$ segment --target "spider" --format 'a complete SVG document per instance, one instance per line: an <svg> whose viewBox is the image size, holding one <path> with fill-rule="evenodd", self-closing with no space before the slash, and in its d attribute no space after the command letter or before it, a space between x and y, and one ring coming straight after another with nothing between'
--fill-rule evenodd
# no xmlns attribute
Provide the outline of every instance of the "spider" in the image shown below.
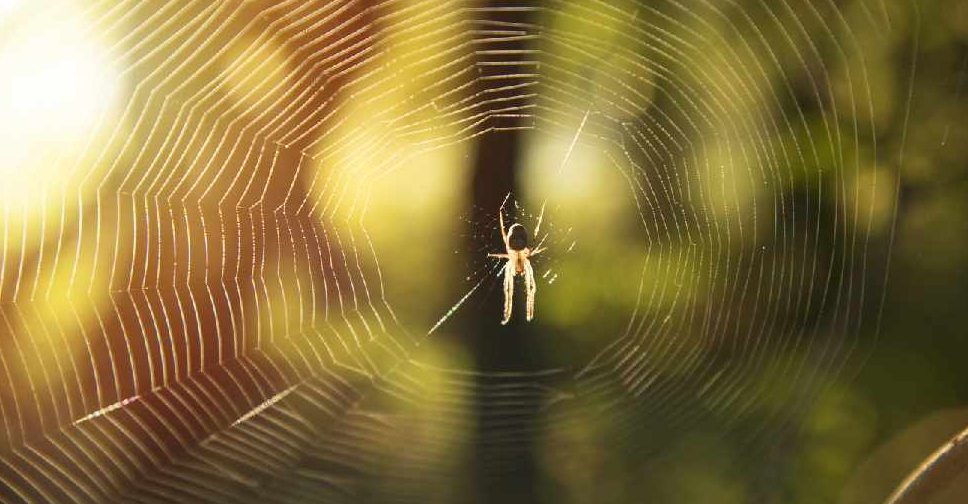
<svg viewBox="0 0 968 504"><path fill-rule="evenodd" d="M506 259L507 261L504 267L504 307L502 325L507 324L511 318L515 275L523 275L525 279L527 300L526 319L531 322L534 312L534 299L537 287L534 275L534 271L529 258L545 250L539 242L537 247L533 250L528 247L528 235L525 227L518 223L514 223L505 231L503 216L503 210L508 198L506 197L499 209L498 216L502 239L506 253L490 253L487 257ZM536 236L540 227L543 214L543 207L535 231Z"/></svg>

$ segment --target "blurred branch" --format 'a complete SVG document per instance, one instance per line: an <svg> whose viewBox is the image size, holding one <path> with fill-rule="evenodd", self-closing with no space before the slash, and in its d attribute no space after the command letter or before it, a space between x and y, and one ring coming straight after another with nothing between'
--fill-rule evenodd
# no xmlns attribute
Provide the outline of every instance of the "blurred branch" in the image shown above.
<svg viewBox="0 0 968 504"><path fill-rule="evenodd" d="M950 483L968 466L968 426L949 441L943 445L929 457L913 472L906 478L885 502L885 504L920 504L930 502L933 497Z"/></svg>

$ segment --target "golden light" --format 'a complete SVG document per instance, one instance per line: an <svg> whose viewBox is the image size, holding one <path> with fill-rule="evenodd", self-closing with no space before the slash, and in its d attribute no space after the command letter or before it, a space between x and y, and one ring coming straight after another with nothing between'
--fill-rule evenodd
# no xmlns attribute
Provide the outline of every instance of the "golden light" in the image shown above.
<svg viewBox="0 0 968 504"><path fill-rule="evenodd" d="M0 0L0 23L3 23L6 17L18 7L22 2L22 0Z"/></svg>
<svg viewBox="0 0 968 504"><path fill-rule="evenodd" d="M0 8L0 20L8 32L0 42L0 132L0 179L4 188L1 196L5 204L40 205L40 190L61 181L74 166L76 159L105 115L117 110L120 87L118 71L108 58L107 50L93 37L79 6L74 4L58 5L55 16L47 2L25 3L19 6L5 1ZM26 213L36 213L31 207Z"/></svg>

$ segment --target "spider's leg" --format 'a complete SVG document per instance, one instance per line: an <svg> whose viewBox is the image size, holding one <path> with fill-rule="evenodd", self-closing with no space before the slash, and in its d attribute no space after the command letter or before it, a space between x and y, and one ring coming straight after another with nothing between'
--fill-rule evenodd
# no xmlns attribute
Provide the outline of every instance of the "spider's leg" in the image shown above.
<svg viewBox="0 0 968 504"><path fill-rule="evenodd" d="M545 234L539 241L536 246L534 250L534 251L531 252L532 255L538 252L545 250L545 247L542 246L545 242L549 235ZM535 236L537 236L537 232L536 231Z"/></svg>
<svg viewBox="0 0 968 504"><path fill-rule="evenodd" d="M524 258L527 305L526 317L529 322L533 319L534 311L535 295L537 288L536 282L534 276L534 271L529 260Z"/></svg>
<svg viewBox="0 0 968 504"><path fill-rule="evenodd" d="M533 256L547 249L543 247L539 247L529 252L529 256Z"/></svg>
<svg viewBox="0 0 968 504"><path fill-rule="evenodd" d="M509 258L509 255L505 253L506 254L496 253L490 253L489 252L488 257L497 258L501 258L505 259Z"/></svg>
<svg viewBox="0 0 968 504"><path fill-rule="evenodd" d="M508 261L505 267L504 274L504 307L503 318L501 322L502 325L507 324L510 319L512 310L513 290L514 287L513 280L515 272L514 269L514 264L512 261Z"/></svg>
<svg viewBox="0 0 968 504"><path fill-rule="evenodd" d="M501 232L502 241L506 249L509 249L508 243L508 239L505 228L503 218L503 211L507 201L508 201L510 195L510 191L506 196L499 208L499 224Z"/></svg>

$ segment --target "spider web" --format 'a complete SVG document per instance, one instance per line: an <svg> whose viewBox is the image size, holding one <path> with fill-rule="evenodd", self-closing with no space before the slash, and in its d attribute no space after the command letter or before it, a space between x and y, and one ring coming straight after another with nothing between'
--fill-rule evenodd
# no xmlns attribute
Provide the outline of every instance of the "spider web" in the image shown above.
<svg viewBox="0 0 968 504"><path fill-rule="evenodd" d="M643 471L660 478L677 441L699 432L743 445L735 461L768 491L778 478L768 464L796 445L798 420L835 377L859 365L858 339L875 332L892 220L895 176L876 140L882 132L867 65L900 17L881 2L570 2L350 1L55 2L16 6L1 15L31 28L56 13L94 47L92 60L120 84L113 105L95 109L74 144L36 146L4 175L0 311L0 417L0 494L14 502L339 502L420 500L435 488L440 500L462 500L461 488L439 484L462 476L468 459L498 472L539 450L549 480L634 488ZM457 251L468 153L485 134L527 138L521 213L547 207L552 246L540 268L535 342L555 357L530 369L474 369L472 356L448 350L466 324L482 324L499 337L499 312L480 320L463 303L494 303L495 265L483 262L487 250ZM497 235L495 222L474 222L474 232ZM38 181L16 174L53 165ZM594 468L567 463L571 458L600 460Z"/></svg>

